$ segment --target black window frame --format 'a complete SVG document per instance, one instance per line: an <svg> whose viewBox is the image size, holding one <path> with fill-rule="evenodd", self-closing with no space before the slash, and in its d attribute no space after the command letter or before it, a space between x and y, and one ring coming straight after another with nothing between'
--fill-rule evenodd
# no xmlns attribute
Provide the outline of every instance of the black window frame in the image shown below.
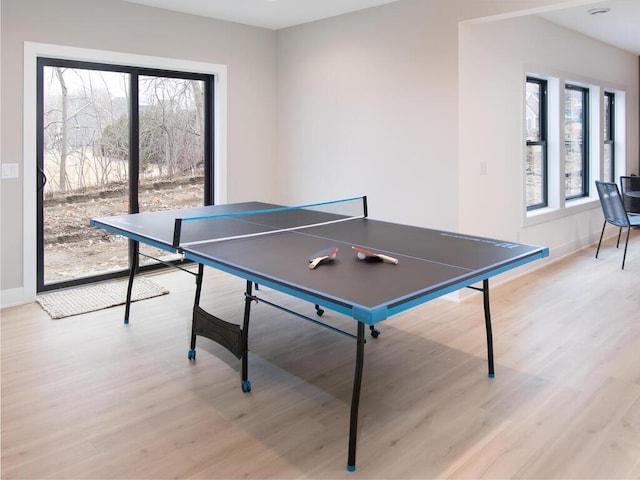
<svg viewBox="0 0 640 480"><path fill-rule="evenodd" d="M609 107L608 111L605 109L606 114L604 119L606 127L603 142L604 146L609 145L610 147L611 175L606 181L615 182L616 177L615 160L615 92L604 91L604 99L609 102Z"/></svg>
<svg viewBox="0 0 640 480"><path fill-rule="evenodd" d="M542 162L542 201L538 203L525 206L528 211L548 207L548 145L547 141L548 135L548 118L547 114L548 106L548 84L547 80L531 76L526 76L526 83L538 84L539 90L539 124L540 128L538 140L526 140L527 147L538 146L541 148Z"/></svg>
<svg viewBox="0 0 640 480"><path fill-rule="evenodd" d="M589 196L589 180L590 176L589 163L590 154L589 149L589 140L590 138L589 123L590 114L589 109L589 88L569 83L565 83L565 91L570 90L577 91L582 93L582 117L581 121L582 127L582 157L581 161L582 165L582 179L581 194L565 196L565 201L573 200ZM566 123L566 112L563 119ZM566 171L566 157L565 159L565 173ZM565 185L566 183L566 172L565 174ZM566 142L566 132L564 141Z"/></svg>

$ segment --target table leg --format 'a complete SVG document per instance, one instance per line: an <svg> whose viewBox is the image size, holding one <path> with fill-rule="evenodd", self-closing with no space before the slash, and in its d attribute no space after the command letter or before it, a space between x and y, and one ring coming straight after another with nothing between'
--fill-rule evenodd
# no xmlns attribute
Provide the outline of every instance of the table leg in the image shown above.
<svg viewBox="0 0 640 480"><path fill-rule="evenodd" d="M199 305L200 298L201 294L203 277L204 269L204 265L202 264L198 264L198 272L196 276L196 288L194 300L194 305Z"/></svg>
<svg viewBox="0 0 640 480"><path fill-rule="evenodd" d="M139 242L135 241L130 242L129 252L130 258L129 262L130 268L126 299L125 310L124 323L127 324L129 323L129 319L131 303L132 291L134 279L139 267Z"/></svg>
<svg viewBox="0 0 640 480"><path fill-rule="evenodd" d="M253 300L252 290L253 282L247 279L246 285L245 304L243 325L241 335L241 346L242 360L241 358L242 366L242 379L241 384L242 390L246 393L251 391L251 384L248 378L248 332L250 316L251 304Z"/></svg>
<svg viewBox="0 0 640 480"><path fill-rule="evenodd" d="M357 434L358 412L363 369L364 357L365 333L365 326L363 322L358 322L357 332L356 363L351 406L350 423L349 442L347 471L355 471L356 467L355 462L356 452Z"/></svg>
<svg viewBox="0 0 640 480"><path fill-rule="evenodd" d="M192 318L192 324L191 335L190 348L188 352L188 360L195 360L196 356L196 349L195 351L196 343L198 317L197 313L200 299L202 287L204 268L204 264L198 264L198 272L196 276L196 288L194 300L194 308Z"/></svg>
<svg viewBox="0 0 640 480"><path fill-rule="evenodd" d="M492 332L490 308L489 291L489 280L485 279L483 282L483 295L485 319L487 339L488 372L488 376L491 378L495 377L494 365Z"/></svg>

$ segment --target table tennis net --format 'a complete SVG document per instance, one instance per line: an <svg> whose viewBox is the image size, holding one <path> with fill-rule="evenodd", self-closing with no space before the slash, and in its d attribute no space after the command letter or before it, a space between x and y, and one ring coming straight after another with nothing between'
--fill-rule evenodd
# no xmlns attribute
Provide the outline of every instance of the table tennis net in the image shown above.
<svg viewBox="0 0 640 480"><path fill-rule="evenodd" d="M173 246L177 248L195 245L271 234L279 232L304 230L316 226L347 221L357 218L363 218L367 216L366 196L295 206L276 206L258 210L244 211L236 211L216 214L175 219Z"/></svg>

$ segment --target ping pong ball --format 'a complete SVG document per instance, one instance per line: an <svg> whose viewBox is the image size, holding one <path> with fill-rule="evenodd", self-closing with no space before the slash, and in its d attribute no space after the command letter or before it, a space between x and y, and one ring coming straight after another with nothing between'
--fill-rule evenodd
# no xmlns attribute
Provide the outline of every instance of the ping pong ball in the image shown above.
<svg viewBox="0 0 640 480"><path fill-rule="evenodd" d="M366 258L366 254L362 252L357 252L357 258L361 260L364 260Z"/></svg>

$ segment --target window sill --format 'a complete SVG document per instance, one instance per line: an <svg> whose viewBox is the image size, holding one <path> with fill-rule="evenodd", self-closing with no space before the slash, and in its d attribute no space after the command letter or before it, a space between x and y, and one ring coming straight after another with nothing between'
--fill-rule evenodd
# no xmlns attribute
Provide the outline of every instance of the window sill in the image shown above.
<svg viewBox="0 0 640 480"><path fill-rule="evenodd" d="M586 197L567 201L563 208L559 208L549 207L527 212L523 221L524 227L542 224L548 222L563 218L583 212L592 210L599 207L599 200L595 197Z"/></svg>

